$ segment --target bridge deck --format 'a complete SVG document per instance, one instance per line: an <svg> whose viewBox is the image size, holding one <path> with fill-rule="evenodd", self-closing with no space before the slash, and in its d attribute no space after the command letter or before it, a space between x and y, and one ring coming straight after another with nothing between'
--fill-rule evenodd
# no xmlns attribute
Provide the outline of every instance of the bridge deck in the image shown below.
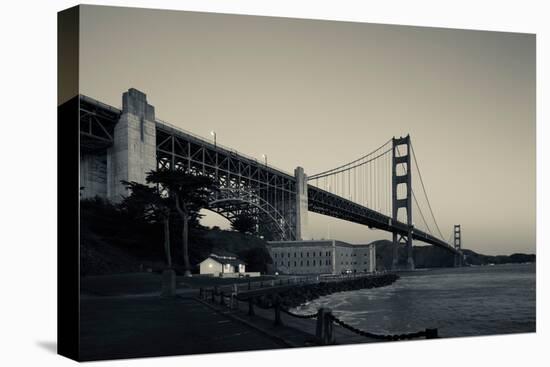
<svg viewBox="0 0 550 367"><path fill-rule="evenodd" d="M219 171L226 174L225 182L238 178L237 186L248 185L255 188L269 200L275 200L277 210L288 210L281 202L294 200L296 180L294 176L278 168L258 162L255 158L250 157L235 150L222 146L163 121L156 119L158 136L157 143L157 158L166 160L167 164L179 161L199 169L204 173L218 175ZM308 210L314 212L364 225L386 231L406 235L408 231L407 225L369 208L308 184ZM80 94L80 124L81 148L87 151L105 149L113 144L114 127L120 118L121 110L86 96ZM417 228L413 228L413 239L421 241L457 253L456 249L442 240ZM184 140L187 148L177 153L177 137ZM171 144L169 148L165 148L164 142Z"/></svg>
<svg viewBox="0 0 550 367"><path fill-rule="evenodd" d="M322 214L360 224L366 225L370 227L390 232L396 232L403 235L407 234L409 228L406 224L399 221L395 221L390 217L364 206L309 184L308 191L308 206L310 211ZM413 239L421 241L447 250L456 253L456 249L440 239L417 228L413 228Z"/></svg>

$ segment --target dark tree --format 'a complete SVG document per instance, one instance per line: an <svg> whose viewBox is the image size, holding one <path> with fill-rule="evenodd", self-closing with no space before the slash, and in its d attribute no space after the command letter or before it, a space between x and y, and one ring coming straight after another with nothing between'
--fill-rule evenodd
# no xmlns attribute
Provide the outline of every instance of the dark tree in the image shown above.
<svg viewBox="0 0 550 367"><path fill-rule="evenodd" d="M231 226L232 229L241 233L254 233L256 229L256 221L254 217L246 213L242 213L237 215L235 219L232 221Z"/></svg>
<svg viewBox="0 0 550 367"><path fill-rule="evenodd" d="M218 188L214 180L209 177L194 175L183 171L167 170L150 171L147 176L147 182L159 185L163 189L167 191L169 200L174 206L183 223L182 234L182 253L184 265L184 273L187 277L191 275L190 269L189 252L188 244L189 238L189 224L190 220L197 219L199 210L208 206L209 199Z"/></svg>
<svg viewBox="0 0 550 367"><path fill-rule="evenodd" d="M164 197L157 187L152 187L135 182L121 181L130 192L129 196L125 198L121 204L122 208L131 213L136 213L142 219L149 222L160 222L163 224L164 238L164 250L168 267L172 267L172 263L170 245L170 226L169 222L170 216L170 201L168 197Z"/></svg>
<svg viewBox="0 0 550 367"><path fill-rule="evenodd" d="M266 249L257 247L241 251L238 254L241 259L245 262L247 267L247 271L256 272L266 273L268 269L268 264L272 264L271 257Z"/></svg>

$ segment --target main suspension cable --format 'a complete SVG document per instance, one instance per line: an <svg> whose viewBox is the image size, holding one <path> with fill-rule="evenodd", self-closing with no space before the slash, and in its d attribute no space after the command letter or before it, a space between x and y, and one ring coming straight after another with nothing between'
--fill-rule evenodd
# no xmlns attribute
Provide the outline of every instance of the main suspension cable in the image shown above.
<svg viewBox="0 0 550 367"><path fill-rule="evenodd" d="M365 155L352 161L332 169L312 175L307 179L313 179L317 177L323 177L330 173L335 173L333 174L339 173L341 169L354 164L372 155L383 148L389 143L393 140L391 139L390 139L382 145L376 149ZM339 172L334 172L337 171Z"/></svg>

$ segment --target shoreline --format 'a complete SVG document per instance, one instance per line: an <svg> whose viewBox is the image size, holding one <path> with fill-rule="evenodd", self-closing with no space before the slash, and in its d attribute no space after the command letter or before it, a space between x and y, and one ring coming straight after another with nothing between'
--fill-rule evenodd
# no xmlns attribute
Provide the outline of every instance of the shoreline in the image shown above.
<svg viewBox="0 0 550 367"><path fill-rule="evenodd" d="M344 280L336 282L321 282L313 284L298 285L289 289L274 293L258 297L258 304L262 307L271 307L275 302L279 302L281 306L287 309L294 308L304 305L309 302L321 297L340 292L351 291L363 289L377 288L387 286L392 284L400 278L396 273L390 273L376 276Z"/></svg>

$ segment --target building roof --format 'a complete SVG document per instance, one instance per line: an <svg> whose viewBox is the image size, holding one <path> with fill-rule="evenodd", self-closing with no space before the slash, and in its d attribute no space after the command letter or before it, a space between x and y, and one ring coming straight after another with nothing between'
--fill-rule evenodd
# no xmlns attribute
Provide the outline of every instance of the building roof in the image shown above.
<svg viewBox="0 0 550 367"><path fill-rule="evenodd" d="M341 241L335 240L303 240L299 241L268 241L267 243L268 247L272 248L283 247L313 247L320 246L318 247L334 246L338 247L359 248L364 248L370 246L374 244L352 244Z"/></svg>
<svg viewBox="0 0 550 367"><path fill-rule="evenodd" d="M209 259L211 259L221 264L229 264L235 266L241 265L245 265L247 264L237 258L236 255L226 252L225 251L226 256L221 255L217 254L211 254L205 259L201 262L201 263ZM231 255L226 255L229 254Z"/></svg>
<svg viewBox="0 0 550 367"><path fill-rule="evenodd" d="M210 256L215 258L230 259L236 259L239 257L235 254L227 251L222 250L218 250L214 253L211 253Z"/></svg>

